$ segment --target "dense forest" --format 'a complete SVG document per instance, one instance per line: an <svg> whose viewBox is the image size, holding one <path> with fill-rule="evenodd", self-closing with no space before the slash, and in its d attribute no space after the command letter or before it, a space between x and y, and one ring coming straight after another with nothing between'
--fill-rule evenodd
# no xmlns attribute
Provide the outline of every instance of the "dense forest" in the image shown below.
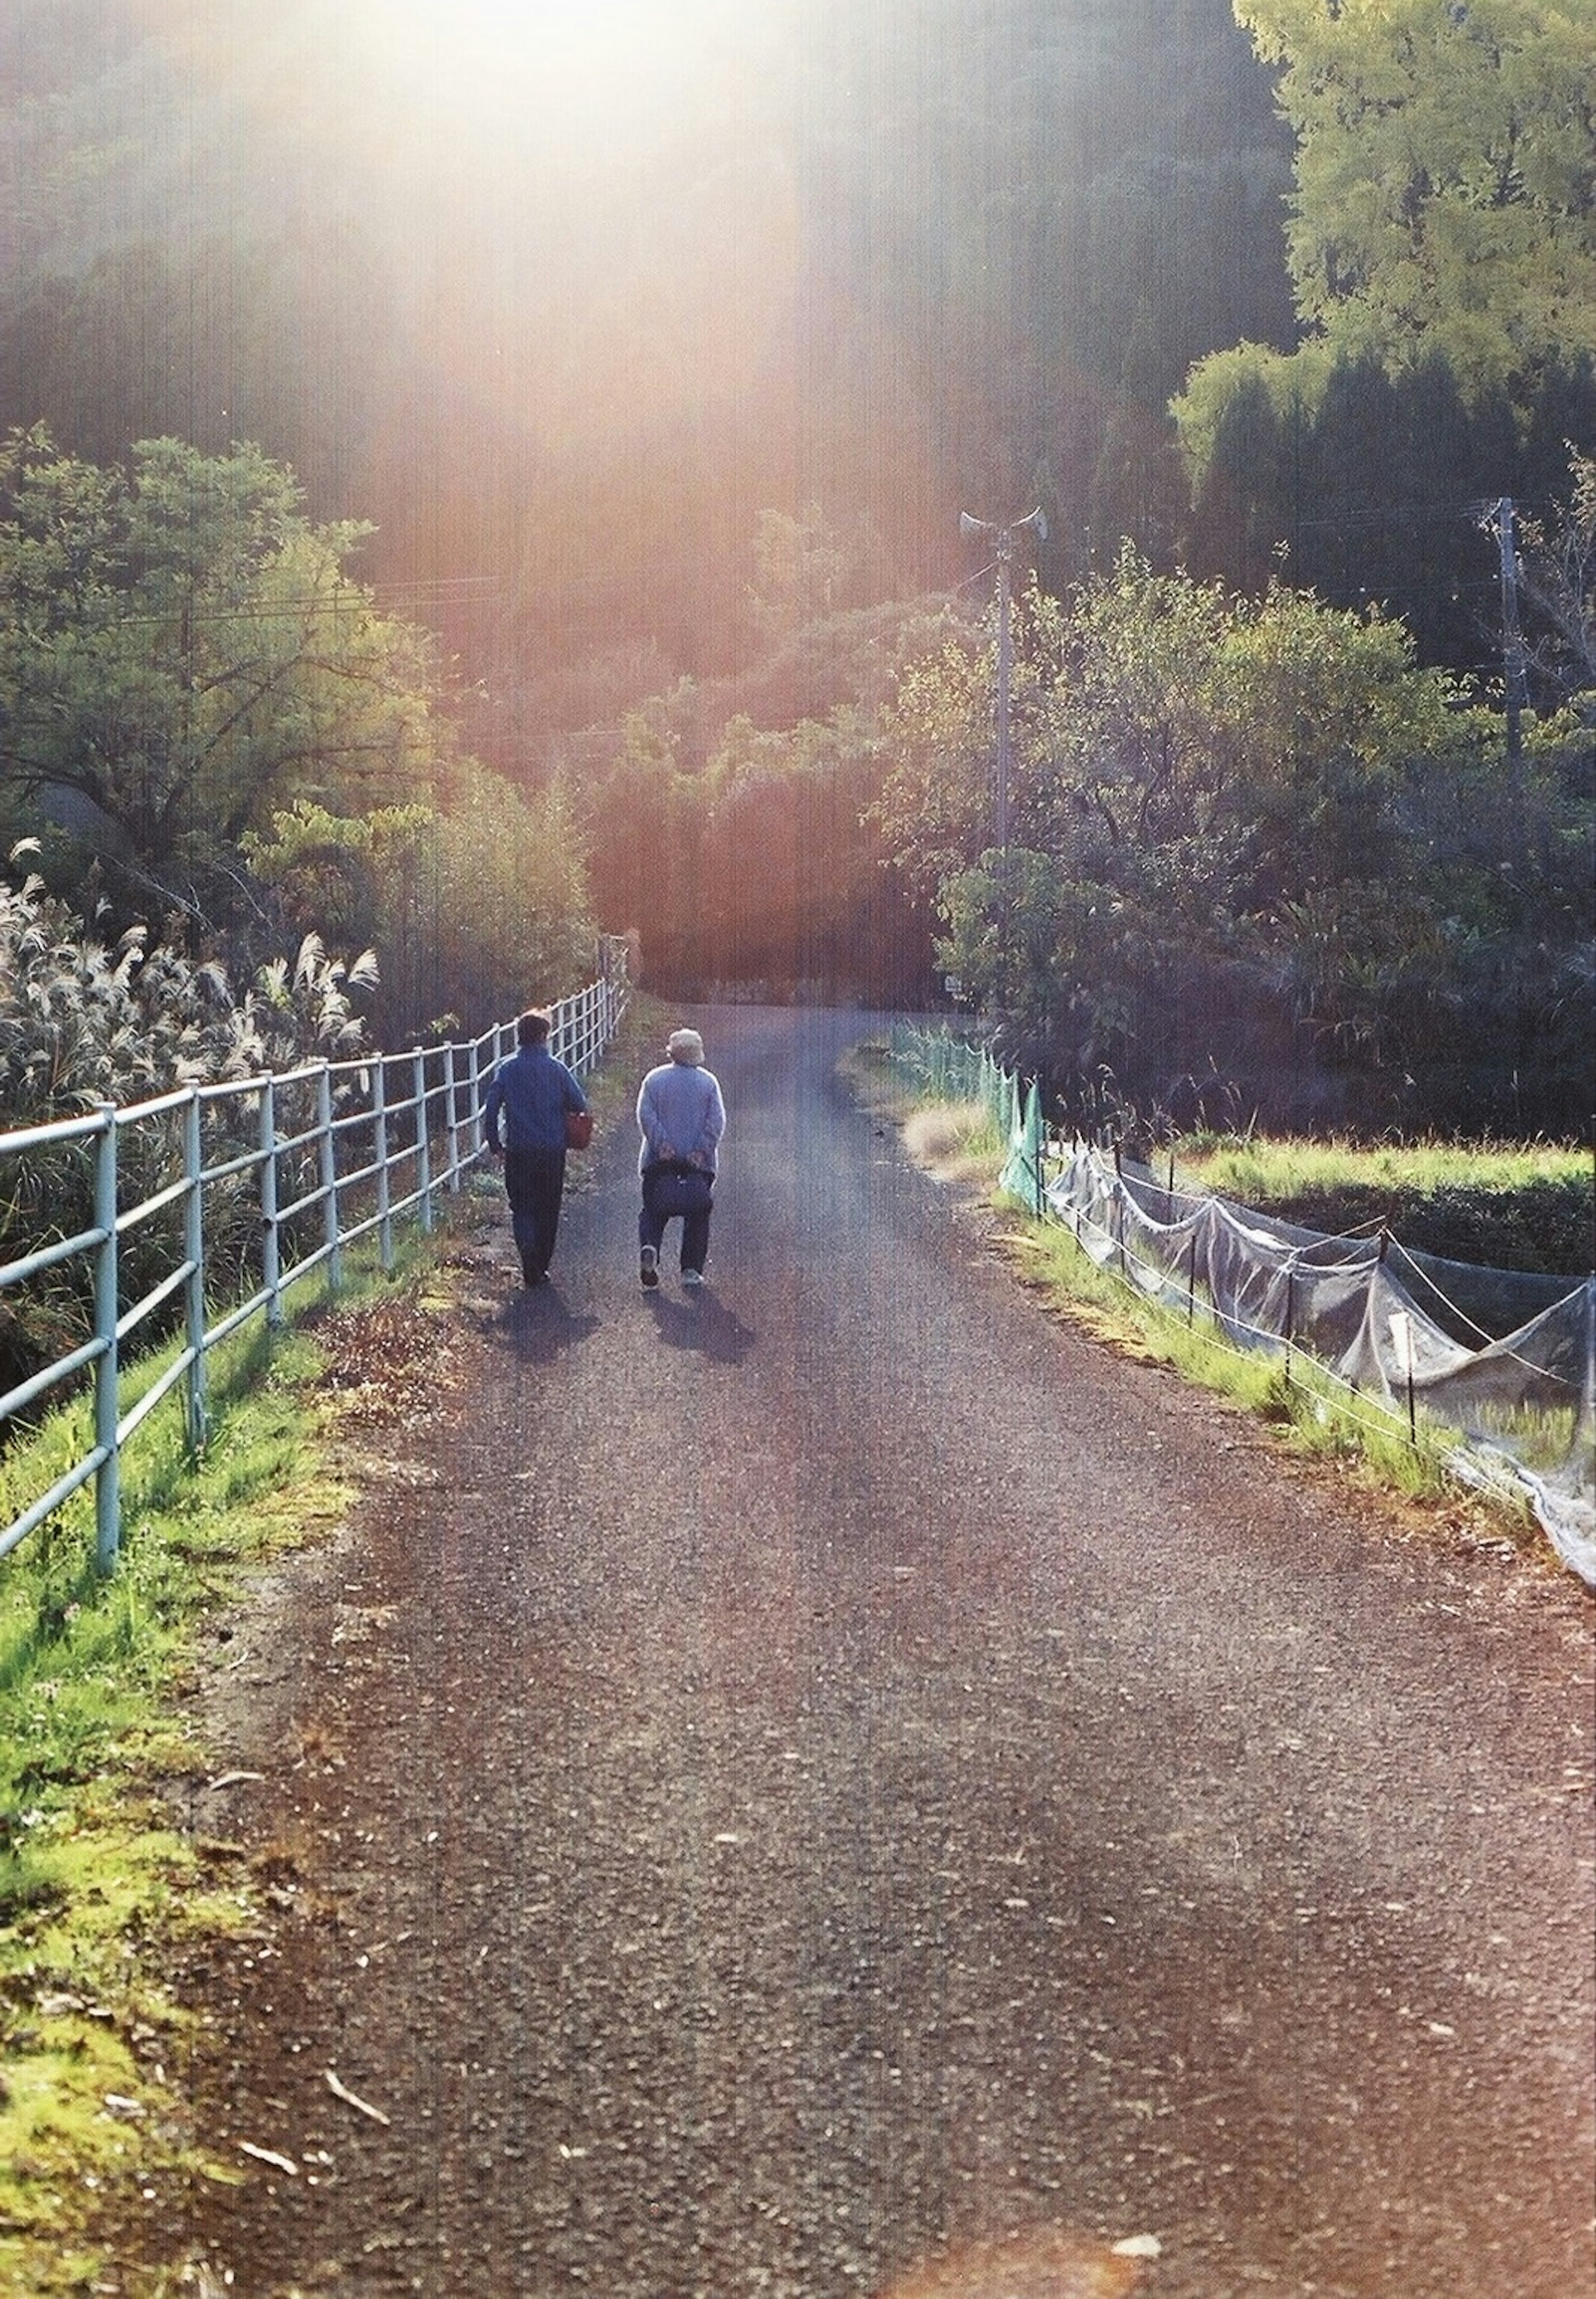
<svg viewBox="0 0 1596 2299"><path fill-rule="evenodd" d="M385 1029L408 1030L541 989L593 925L635 929L662 988L927 1000L955 975L980 1019L1068 1089L1105 1074L1144 1100L1225 1094L1323 1119L1577 1126L1586 1120L1591 786L1590 457L1596 449L1596 141L1587 39L1541 0L1323 12L1269 0L609 0L586 16L423 0L13 0L0 32L0 573L1 835L40 834L44 877L245 965L311 927L338 949L378 948ZM993 569L959 517L1007 520L1037 507L1046 531L1017 568L1017 851L993 859L984 801L991 774ZM1103 693L1113 617L1181 657L1157 696ZM1309 731L1270 649L1376 686ZM95 561L92 597L66 600L63 519ZM206 503L212 557L176 533L178 498ZM1475 1054L1432 1056L1471 1017ZM1519 555L1503 583L1502 502Z"/></svg>

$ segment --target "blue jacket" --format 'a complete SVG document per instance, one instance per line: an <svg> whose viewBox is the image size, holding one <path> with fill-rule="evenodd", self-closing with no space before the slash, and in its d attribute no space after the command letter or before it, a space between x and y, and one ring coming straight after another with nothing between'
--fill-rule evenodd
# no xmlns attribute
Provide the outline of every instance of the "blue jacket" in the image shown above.
<svg viewBox="0 0 1596 2299"><path fill-rule="evenodd" d="M565 1114L587 1108L584 1093L572 1072L542 1044L524 1049L501 1065L490 1083L483 1110L484 1136L489 1148L520 1151L563 1152L566 1147ZM503 1141L499 1125L503 1112Z"/></svg>

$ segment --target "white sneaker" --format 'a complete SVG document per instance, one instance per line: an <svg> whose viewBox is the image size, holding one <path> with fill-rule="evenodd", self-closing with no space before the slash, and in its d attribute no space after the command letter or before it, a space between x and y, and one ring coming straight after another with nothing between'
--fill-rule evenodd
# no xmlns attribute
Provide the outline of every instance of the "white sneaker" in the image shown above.
<svg viewBox="0 0 1596 2299"><path fill-rule="evenodd" d="M682 1283L687 1287L701 1287L705 1282L702 1273L695 1269L689 1268L682 1271Z"/></svg>
<svg viewBox="0 0 1596 2299"><path fill-rule="evenodd" d="M640 1282L644 1289L653 1290L659 1285L657 1249L651 1246L644 1246L641 1249L640 1260Z"/></svg>

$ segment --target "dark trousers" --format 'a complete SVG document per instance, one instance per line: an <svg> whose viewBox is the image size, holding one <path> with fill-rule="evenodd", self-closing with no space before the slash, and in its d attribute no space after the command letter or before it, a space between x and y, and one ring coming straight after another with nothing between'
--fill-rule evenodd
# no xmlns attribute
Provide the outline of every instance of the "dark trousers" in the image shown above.
<svg viewBox="0 0 1596 2299"><path fill-rule="evenodd" d="M674 1216L661 1210L657 1202L661 1173L659 1167L650 1167L642 1176L643 1200L638 1226L640 1246L661 1249L667 1223ZM681 1216L682 1224L680 1268L702 1273L707 1257L711 1222L711 1208L707 1203L702 1210Z"/></svg>
<svg viewBox="0 0 1596 2299"><path fill-rule="evenodd" d="M512 1231L526 1281L537 1282L546 1273L554 1250L561 1204L565 1163L565 1150L506 1150L504 1153L504 1182L511 1213Z"/></svg>

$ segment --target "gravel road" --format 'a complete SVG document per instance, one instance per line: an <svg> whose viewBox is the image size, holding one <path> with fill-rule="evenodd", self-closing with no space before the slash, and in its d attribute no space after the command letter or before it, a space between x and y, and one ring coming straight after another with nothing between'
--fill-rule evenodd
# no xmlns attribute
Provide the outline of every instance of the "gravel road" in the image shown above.
<svg viewBox="0 0 1596 2299"><path fill-rule="evenodd" d="M1594 2292L1591 1604L1570 1578L1481 1546L1442 1509L1422 1528L1281 1461L1246 1422L1045 1316L984 1238L984 1218L929 1181L833 1077L863 1017L731 1008L696 1014L731 1112L707 1289L637 1288L631 1126L601 1142L568 1214L552 1288L522 1296L500 1207L457 1257L458 1302L415 1330L413 1365L354 1461L364 1493L346 1537L278 1578L236 1630L209 1697L219 1767L266 1775L195 1796L195 1831L248 1850L277 1920L186 1977L201 2022L188 2079L199 2129L247 2178L152 2203L145 2246L189 2260L201 2287L495 2299L590 2291L611 2299L830 2299L885 2290L948 2245L1157 2237L1144 2299L1264 2293L1567 2299ZM1125 2287L1016 2261L984 2299Z"/></svg>

